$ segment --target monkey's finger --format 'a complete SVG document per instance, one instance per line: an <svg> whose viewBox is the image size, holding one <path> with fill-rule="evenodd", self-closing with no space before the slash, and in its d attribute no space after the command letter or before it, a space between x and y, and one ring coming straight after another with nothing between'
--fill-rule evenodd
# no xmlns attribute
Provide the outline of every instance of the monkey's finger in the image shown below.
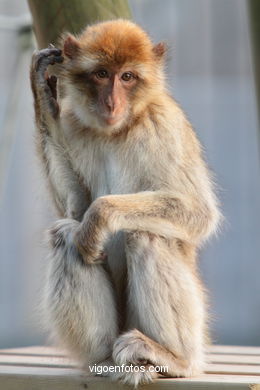
<svg viewBox="0 0 260 390"><path fill-rule="evenodd" d="M39 70L40 72L42 71L46 72L45 71L49 65L53 65L56 63L61 63L64 61L64 57L60 56L50 56L48 57L43 57L39 58L39 59L36 65L35 69L38 73Z"/></svg>
<svg viewBox="0 0 260 390"><path fill-rule="evenodd" d="M48 77L47 81L49 85L49 86L54 87L56 87L57 81L57 77L54 75L50 75L52 76Z"/></svg>
<svg viewBox="0 0 260 390"><path fill-rule="evenodd" d="M47 56L55 55L56 56L60 56L62 54L62 50L60 49L58 49L53 46L51 47L49 47L45 49L43 49L37 52L41 55L46 57Z"/></svg>
<svg viewBox="0 0 260 390"><path fill-rule="evenodd" d="M52 65L55 63L62 63L64 59L64 58L61 54L61 50L59 49L44 49L34 53L32 60L32 63L35 70L37 73L40 69L44 71L47 67L48 65Z"/></svg>
<svg viewBox="0 0 260 390"><path fill-rule="evenodd" d="M50 65L54 65L56 63L62 63L64 61L64 57L58 55L54 55L46 58L48 58L48 64Z"/></svg>

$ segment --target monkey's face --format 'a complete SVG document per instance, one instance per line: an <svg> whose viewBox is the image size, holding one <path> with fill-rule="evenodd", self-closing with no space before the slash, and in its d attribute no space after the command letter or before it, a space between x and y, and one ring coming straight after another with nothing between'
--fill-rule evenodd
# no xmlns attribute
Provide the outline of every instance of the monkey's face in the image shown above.
<svg viewBox="0 0 260 390"><path fill-rule="evenodd" d="M90 116L94 117L102 128L112 126L118 128L125 124L132 111L132 104L134 96L142 82L139 78L137 72L128 66L119 67L103 65L99 64L93 71L84 71L79 73L73 74L73 86L80 94L79 102L88 114L90 120Z"/></svg>
<svg viewBox="0 0 260 390"><path fill-rule="evenodd" d="M114 22L107 22L94 26L88 27L78 39L69 34L64 41L63 52L65 57L64 68L64 74L67 81L67 93L74 111L85 125L103 132L120 129L140 114L149 103L149 97L158 93L158 88L162 87L161 59L165 48L160 44L154 47L145 32L131 22L119 20Z"/></svg>
<svg viewBox="0 0 260 390"><path fill-rule="evenodd" d="M117 125L127 119L130 110L130 97L132 92L138 81L137 75L127 68L118 70L109 69L101 66L99 69L91 73L88 78L88 82L90 85L90 89L96 102L96 112L98 117L103 121L105 125Z"/></svg>

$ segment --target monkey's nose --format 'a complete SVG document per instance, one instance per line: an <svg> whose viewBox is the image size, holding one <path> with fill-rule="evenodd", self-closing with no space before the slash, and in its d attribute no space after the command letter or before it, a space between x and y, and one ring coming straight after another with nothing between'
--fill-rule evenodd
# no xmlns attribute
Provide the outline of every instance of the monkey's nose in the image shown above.
<svg viewBox="0 0 260 390"><path fill-rule="evenodd" d="M108 96L106 100L105 99L105 103L110 112L113 112L115 107L115 104L111 96Z"/></svg>

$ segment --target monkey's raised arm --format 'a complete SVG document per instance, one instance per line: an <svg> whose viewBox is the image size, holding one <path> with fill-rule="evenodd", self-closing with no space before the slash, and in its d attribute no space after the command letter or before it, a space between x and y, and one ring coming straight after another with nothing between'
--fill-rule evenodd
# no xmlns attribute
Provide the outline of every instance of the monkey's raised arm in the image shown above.
<svg viewBox="0 0 260 390"><path fill-rule="evenodd" d="M60 111L57 98L56 84L57 80L55 76L48 77L47 71L47 67L56 63L62 63L61 50L52 47L37 51L33 54L30 72L31 84L34 98L35 116L36 125L38 129L37 138L37 143L38 151L43 163L44 170L49 182L49 187L58 212L63 217L69 217L81 220L81 219L89 204L89 196L86 189L83 188L77 175L73 170L68 156L62 141L62 133L60 130Z"/></svg>
<svg viewBox="0 0 260 390"><path fill-rule="evenodd" d="M86 213L75 237L76 244L85 260L91 262L100 257L103 247L104 241L109 234L117 232L120 230L131 231L146 231L170 239L175 238L192 243L197 244L204 238L206 238L217 226L219 215L217 208L199 199L177 195L173 193L161 191L146 191L141 193L122 195L111 195L98 198Z"/></svg>

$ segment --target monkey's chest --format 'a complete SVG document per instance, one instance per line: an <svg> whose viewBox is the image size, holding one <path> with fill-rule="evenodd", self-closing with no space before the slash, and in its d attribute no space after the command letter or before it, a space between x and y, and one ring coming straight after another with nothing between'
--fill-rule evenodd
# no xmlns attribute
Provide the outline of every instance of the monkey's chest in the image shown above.
<svg viewBox="0 0 260 390"><path fill-rule="evenodd" d="M119 161L113 157L105 155L98 174L93 177L90 183L91 192L94 198L107 194L121 194L134 193L146 189L140 184L145 180L140 178L135 171L135 167L130 167L128 161Z"/></svg>
<svg viewBox="0 0 260 390"><path fill-rule="evenodd" d="M131 189L133 185L131 178L127 171L118 160L115 155L114 157L109 154L98 155L98 157L96 160L96 166L92 175L89 181L91 192L94 198L107 194L123 193Z"/></svg>
<svg viewBox="0 0 260 390"><path fill-rule="evenodd" d="M74 166L84 181L85 185L91 191L92 201L99 197L110 194L121 194L132 193L146 189L147 184L141 169L136 169L138 164L133 166L133 161L126 156L125 158L119 157L115 151L98 150L94 148L87 148L89 149L77 154L77 158L74 159Z"/></svg>

